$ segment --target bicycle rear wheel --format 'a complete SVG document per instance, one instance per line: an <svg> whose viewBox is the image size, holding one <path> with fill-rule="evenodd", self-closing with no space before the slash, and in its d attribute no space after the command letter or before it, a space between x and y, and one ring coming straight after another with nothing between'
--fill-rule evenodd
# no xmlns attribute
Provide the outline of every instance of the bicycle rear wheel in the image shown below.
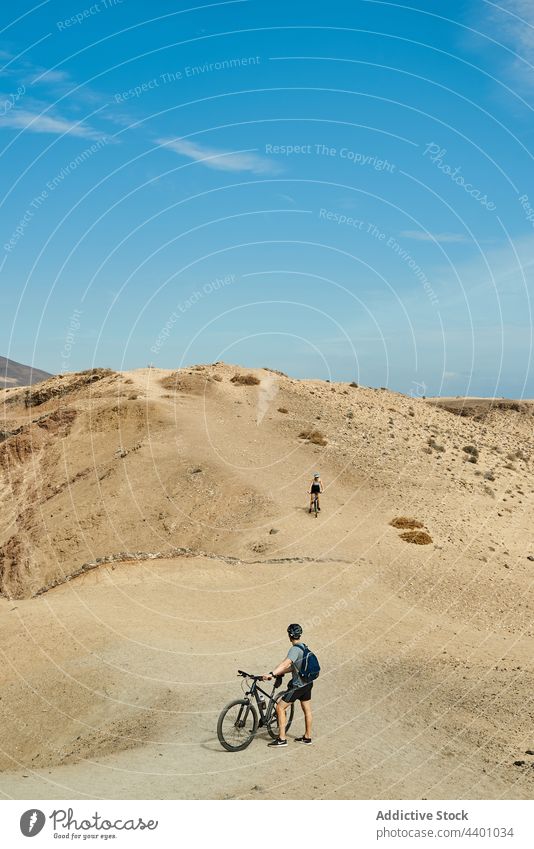
<svg viewBox="0 0 534 849"><path fill-rule="evenodd" d="M314 510L315 518L319 517L318 516L318 502L317 495L314 500Z"/></svg>
<svg viewBox="0 0 534 849"><path fill-rule="evenodd" d="M268 724L267 722L267 729L270 736L274 739L278 738L279 733L278 720L276 712L273 705L273 714ZM286 724L286 731L288 731L292 723L294 715L294 703L290 703L290 707L286 712L287 721ZM285 693L281 692L275 699L275 703L282 699Z"/></svg>
<svg viewBox="0 0 534 849"><path fill-rule="evenodd" d="M244 749L253 741L258 725L258 717L256 709L250 702L243 699L230 702L222 711L219 717L217 725L217 735L222 746L228 751L239 751Z"/></svg>

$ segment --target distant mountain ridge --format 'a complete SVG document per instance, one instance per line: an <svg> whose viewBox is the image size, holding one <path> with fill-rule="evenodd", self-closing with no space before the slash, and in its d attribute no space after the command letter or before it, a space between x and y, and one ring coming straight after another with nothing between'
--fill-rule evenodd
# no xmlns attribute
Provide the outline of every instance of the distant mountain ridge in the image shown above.
<svg viewBox="0 0 534 849"><path fill-rule="evenodd" d="M28 366L0 356L0 388L6 388L30 385L37 383L51 377L51 374L45 371Z"/></svg>

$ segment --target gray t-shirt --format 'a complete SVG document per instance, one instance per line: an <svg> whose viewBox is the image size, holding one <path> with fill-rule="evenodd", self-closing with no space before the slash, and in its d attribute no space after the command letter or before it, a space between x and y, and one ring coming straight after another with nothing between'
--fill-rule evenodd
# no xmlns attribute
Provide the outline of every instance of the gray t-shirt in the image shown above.
<svg viewBox="0 0 534 849"><path fill-rule="evenodd" d="M288 652L287 657L291 662L293 675L290 684L291 687L301 687L306 686L306 682L301 678L299 674L304 654L303 649L297 645L292 645Z"/></svg>

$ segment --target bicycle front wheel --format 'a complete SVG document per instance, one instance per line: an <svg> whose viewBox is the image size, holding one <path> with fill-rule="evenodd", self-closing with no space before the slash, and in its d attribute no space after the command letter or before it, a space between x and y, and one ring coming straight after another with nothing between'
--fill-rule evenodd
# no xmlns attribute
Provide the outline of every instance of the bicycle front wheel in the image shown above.
<svg viewBox="0 0 534 849"><path fill-rule="evenodd" d="M217 735L222 746L228 751L239 751L245 749L252 741L258 728L258 716L255 707L249 702L245 700L237 700L229 703L222 711L217 722Z"/></svg>
<svg viewBox="0 0 534 849"><path fill-rule="evenodd" d="M278 720L277 715L275 710L275 706L273 706L273 714L267 726L269 735L274 739L278 738L279 733ZM294 714L294 703L290 703L290 706L286 712L286 731L288 731L292 723ZM282 699L286 692L282 692L275 698L275 704Z"/></svg>

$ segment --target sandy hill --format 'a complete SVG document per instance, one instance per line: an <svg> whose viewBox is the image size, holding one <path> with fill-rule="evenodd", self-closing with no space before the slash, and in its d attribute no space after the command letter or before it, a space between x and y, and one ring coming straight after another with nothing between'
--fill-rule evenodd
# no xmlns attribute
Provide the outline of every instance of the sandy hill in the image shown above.
<svg viewBox="0 0 534 849"><path fill-rule="evenodd" d="M533 558L531 523L534 490L531 479L532 405L463 399L463 408L354 385L293 379L277 372L216 363L173 371L146 369L121 374L102 369L51 378L32 388L4 391L0 454L4 511L0 528L0 605L6 663L4 697L0 704L1 790L34 798L95 796L326 797L530 797L534 788L532 721ZM218 710L240 690L232 677L237 667L268 668L285 652L285 624L301 620L326 669L317 686L317 744L298 789L288 762L281 773L261 738L242 755L225 755L213 738ZM326 486L320 518L309 517L306 505L310 476L318 469ZM263 781L257 781L258 756L264 760ZM145 773L160 776L147 787Z"/></svg>
<svg viewBox="0 0 534 849"><path fill-rule="evenodd" d="M28 386L39 382L51 377L50 373L25 365L19 363L4 357L0 357L0 387Z"/></svg>

